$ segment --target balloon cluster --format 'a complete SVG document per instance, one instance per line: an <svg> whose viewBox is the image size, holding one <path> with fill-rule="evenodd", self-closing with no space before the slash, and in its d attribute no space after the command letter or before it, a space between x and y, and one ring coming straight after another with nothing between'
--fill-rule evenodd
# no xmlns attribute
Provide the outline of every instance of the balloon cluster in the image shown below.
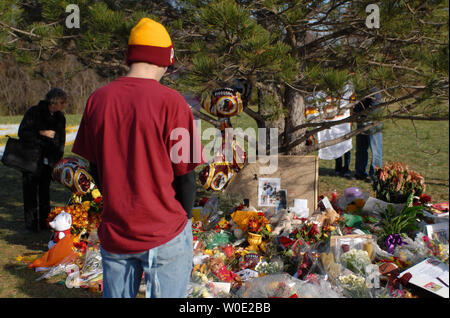
<svg viewBox="0 0 450 318"><path fill-rule="evenodd" d="M221 191L232 181L237 174L245 165L247 161L247 154L237 143L234 137L232 139L226 138L225 129L231 127L230 117L240 114L247 105L249 97L251 93L251 86L245 79L235 79L232 87L215 89L203 99L201 104L203 109L213 116L217 116L222 123L221 129L222 141L222 146L212 162L201 171L199 177L201 183L206 190ZM223 151L228 148L232 149L232 162L228 161Z"/></svg>
<svg viewBox="0 0 450 318"><path fill-rule="evenodd" d="M93 177L86 171L88 170L87 165L84 161L78 158L74 157L68 157L60 160L55 166L52 172L52 176L54 180L59 182L68 188L74 193L78 195L85 195L93 185Z"/></svg>
<svg viewBox="0 0 450 318"><path fill-rule="evenodd" d="M247 160L247 154L233 139L232 143L233 155L233 162L226 161L225 157L223 154L216 156L215 160L207 166L200 172L199 177L201 183L206 190L210 189L216 191L220 191L224 189L234 178L237 174L244 166Z"/></svg>

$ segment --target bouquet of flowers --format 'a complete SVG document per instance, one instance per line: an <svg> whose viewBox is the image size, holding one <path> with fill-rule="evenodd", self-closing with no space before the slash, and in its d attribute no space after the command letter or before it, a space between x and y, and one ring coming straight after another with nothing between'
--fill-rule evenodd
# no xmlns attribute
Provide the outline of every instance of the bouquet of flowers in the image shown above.
<svg viewBox="0 0 450 318"><path fill-rule="evenodd" d="M197 241L199 239L199 235L204 232L202 228L202 222L200 221L196 221L198 222L193 222L192 225L193 237L194 241Z"/></svg>
<svg viewBox="0 0 450 318"><path fill-rule="evenodd" d="M188 291L187 298L213 298L212 294L206 284L191 283L189 286Z"/></svg>
<svg viewBox="0 0 450 318"><path fill-rule="evenodd" d="M101 220L101 215L103 208L103 198L98 188L94 186L94 189L90 190L85 197L89 203L89 207L88 211L89 217L89 231L93 229L98 229L102 219Z"/></svg>
<svg viewBox="0 0 450 318"><path fill-rule="evenodd" d="M83 202L88 202L89 204L88 209L90 212L94 212L101 213L101 212L103 208L103 198L98 188L95 186L92 190L88 191L88 193L82 197L83 203L84 205L85 203Z"/></svg>
<svg viewBox="0 0 450 318"><path fill-rule="evenodd" d="M352 249L347 252L343 253L340 258L340 262L347 268L353 272L357 274L365 274L365 267L370 264L371 264L371 260L366 250Z"/></svg>
<svg viewBox="0 0 450 318"><path fill-rule="evenodd" d="M237 290L236 295L239 298L299 298L296 294L297 290L297 285L302 283L301 281L284 272L279 274L273 274L251 279L245 282L239 290Z"/></svg>
<svg viewBox="0 0 450 318"><path fill-rule="evenodd" d="M250 217L248 223L248 232L261 235L265 238L269 238L271 235L272 229L269 223L269 221L262 212L258 212L257 215L253 216Z"/></svg>
<svg viewBox="0 0 450 318"><path fill-rule="evenodd" d="M342 275L338 277L338 282L339 286L343 289L343 292L346 297L353 298L370 298L370 292L368 286L366 285L366 281L364 277L357 275L349 274L351 275Z"/></svg>
<svg viewBox="0 0 450 318"><path fill-rule="evenodd" d="M448 242L444 243L440 241L435 239L431 239L427 236L423 235L421 239L432 253L432 255L446 264L449 265L449 246ZM418 240L420 236L419 234L416 238L416 240Z"/></svg>
<svg viewBox="0 0 450 318"><path fill-rule="evenodd" d="M272 261L263 261L259 262L255 269L257 272L263 275L267 275L271 274L282 273L284 268L283 263L281 260L276 260Z"/></svg>
<svg viewBox="0 0 450 318"><path fill-rule="evenodd" d="M425 184L424 177L420 174L408 168L406 164L399 162L387 162L382 168L378 168L375 173L376 179L373 185L373 190L376 191L376 198L393 203L404 203L410 194L420 196L425 189Z"/></svg>
<svg viewBox="0 0 450 318"><path fill-rule="evenodd" d="M293 231L291 235L296 239L300 239L309 245L315 244L321 241L325 240L325 241L329 239L332 231L336 229L333 225L326 225L322 227L316 222L312 220L305 218L301 218L302 222L301 226L297 228Z"/></svg>
<svg viewBox="0 0 450 318"><path fill-rule="evenodd" d="M88 213L88 226L87 228L88 232L98 229L101 222L101 215L103 208L103 198L97 186L95 186L90 189L83 195L79 195L76 193L73 194L71 201L78 204L81 204Z"/></svg>
<svg viewBox="0 0 450 318"><path fill-rule="evenodd" d="M438 259L447 264L448 264L448 244L444 244L440 242L431 239L427 236L420 232L416 236L414 240L408 237L404 239L406 244L400 246L396 246L393 253L394 256L397 257L408 266L412 266L429 257L434 257Z"/></svg>

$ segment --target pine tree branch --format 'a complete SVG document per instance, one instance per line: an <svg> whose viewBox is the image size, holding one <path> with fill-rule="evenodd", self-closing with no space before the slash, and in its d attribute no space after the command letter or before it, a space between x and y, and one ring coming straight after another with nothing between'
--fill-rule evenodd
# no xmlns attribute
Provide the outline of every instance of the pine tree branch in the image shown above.
<svg viewBox="0 0 450 318"><path fill-rule="evenodd" d="M39 38L41 38L42 37L31 32L29 32L22 30L18 29L7 24L2 21L0 21L0 26L4 26L2 27L7 28L17 33L25 35L32 37Z"/></svg>
<svg viewBox="0 0 450 318"><path fill-rule="evenodd" d="M324 42L325 42L332 39L336 39L342 36L350 34L353 29L353 27L348 27L343 29L342 29L329 34L323 36L304 45L297 48L297 50L300 54L304 51L308 51L318 46Z"/></svg>
<svg viewBox="0 0 450 318"><path fill-rule="evenodd" d="M326 141L313 145L306 147L305 154L316 151L320 149L334 145L349 139L359 134L377 126L382 122L376 121L364 127L356 129L338 138L331 140ZM313 133L308 132L302 137L285 147L280 147L279 152L282 153L288 153L292 149L300 144L305 142Z"/></svg>
<svg viewBox="0 0 450 318"><path fill-rule="evenodd" d="M368 60L367 62L368 64L377 65L385 67L390 67L394 69L402 69L406 70L411 71L419 75L423 75L423 74L415 69L408 67L399 65L383 63L379 62L373 61Z"/></svg>
<svg viewBox="0 0 450 318"><path fill-rule="evenodd" d="M194 116L195 116L213 125L214 127L219 128L221 127L221 123L219 121L212 117L203 113L195 108L193 106L189 105Z"/></svg>

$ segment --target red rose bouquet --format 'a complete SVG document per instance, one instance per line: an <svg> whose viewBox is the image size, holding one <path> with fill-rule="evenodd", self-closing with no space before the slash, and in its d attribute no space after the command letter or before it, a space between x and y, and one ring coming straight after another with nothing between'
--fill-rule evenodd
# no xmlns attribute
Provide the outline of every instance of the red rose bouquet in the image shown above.
<svg viewBox="0 0 450 318"><path fill-rule="evenodd" d="M306 218L302 218L303 224L302 222L301 226L294 230L291 235L296 239L300 239L310 245L317 243L322 240L328 240L331 232L333 228L332 226L326 226L322 227L317 223Z"/></svg>

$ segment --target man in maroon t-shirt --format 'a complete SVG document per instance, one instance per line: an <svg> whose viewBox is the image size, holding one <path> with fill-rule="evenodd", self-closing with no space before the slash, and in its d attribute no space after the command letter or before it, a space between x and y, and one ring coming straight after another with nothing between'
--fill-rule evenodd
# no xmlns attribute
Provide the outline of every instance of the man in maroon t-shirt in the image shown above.
<svg viewBox="0 0 450 318"><path fill-rule="evenodd" d="M146 297L185 297L192 266L192 231L190 217L195 195L195 167L203 162L201 146L191 110L184 99L178 92L159 83L168 66L173 64L174 59L172 42L164 26L145 17L131 31L128 45L127 62L131 67L128 74L95 91L88 99L72 151L86 158L91 164L94 177L103 195L104 203L101 223L98 231L102 256L104 297L136 297L143 272L147 285Z"/></svg>

